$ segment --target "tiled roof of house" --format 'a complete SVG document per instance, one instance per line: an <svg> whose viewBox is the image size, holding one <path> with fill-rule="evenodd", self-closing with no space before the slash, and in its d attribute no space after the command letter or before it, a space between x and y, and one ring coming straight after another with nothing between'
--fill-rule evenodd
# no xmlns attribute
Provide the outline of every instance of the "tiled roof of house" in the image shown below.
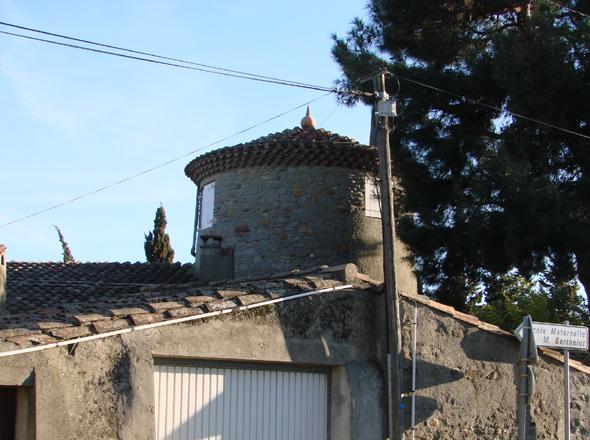
<svg viewBox="0 0 590 440"><path fill-rule="evenodd" d="M94 263L8 262L7 267L8 310L15 314L50 308L65 304L114 298L139 292L143 288L150 285L163 284L185 283L198 280L192 264L132 263Z"/></svg>
<svg viewBox="0 0 590 440"><path fill-rule="evenodd" d="M200 319L216 312L229 313L277 299L296 299L303 294L349 288L382 290L382 284L358 272L354 264L333 267L318 267L303 271L279 274L263 279L228 280L203 284L197 281L154 284L145 284L138 290L121 291L116 294L57 304L48 308L31 309L27 311L0 316L0 341L10 342L20 347L38 347L121 331L156 323L176 322L180 319ZM494 325L480 321L477 317L457 311L452 307L434 301L424 296L402 294L402 299L420 304L487 332L514 339L513 335ZM590 366L578 361L571 360L569 366L590 375ZM539 348L543 354L563 363L563 356L555 350ZM182 277L170 275L170 280L177 280ZM181 273L184 266L178 266Z"/></svg>
<svg viewBox="0 0 590 440"><path fill-rule="evenodd" d="M339 288L345 285L343 278L353 265L348 265L337 268L316 268L312 270L295 272L263 280L230 280L226 282L201 285L196 281L183 284L165 284L146 286L133 293L114 295L61 304L52 307L5 315L0 315L0 339L23 346L50 344L54 342L69 340L155 323L220 311L231 311L241 307L279 298L291 297L303 293L323 289Z"/></svg>
<svg viewBox="0 0 590 440"><path fill-rule="evenodd" d="M185 167L185 174L196 183L208 176L231 169L255 166L303 166L318 165L342 167L372 171L377 170L377 151L375 147L363 145L356 140L321 129L310 128L304 129L296 127L259 138L249 142L219 149L208 153L196 158Z"/></svg>

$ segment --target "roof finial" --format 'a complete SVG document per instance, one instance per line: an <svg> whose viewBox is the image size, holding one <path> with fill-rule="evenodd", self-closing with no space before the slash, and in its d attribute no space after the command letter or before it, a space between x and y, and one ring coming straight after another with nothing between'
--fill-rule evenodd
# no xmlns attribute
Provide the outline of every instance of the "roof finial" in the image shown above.
<svg viewBox="0 0 590 440"><path fill-rule="evenodd" d="M305 130L315 129L316 127L316 123L315 119L311 116L309 104L307 107L306 115L301 121L301 128Z"/></svg>

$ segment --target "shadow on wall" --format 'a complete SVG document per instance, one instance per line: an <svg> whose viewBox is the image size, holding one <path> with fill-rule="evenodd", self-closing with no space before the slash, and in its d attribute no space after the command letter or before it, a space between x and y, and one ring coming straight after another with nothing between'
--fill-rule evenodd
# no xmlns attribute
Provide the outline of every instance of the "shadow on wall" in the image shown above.
<svg viewBox="0 0 590 440"><path fill-rule="evenodd" d="M463 373L456 369L451 369L447 367L429 362L421 359L416 359L416 390L427 389L436 386L454 382L460 380L464 377ZM411 379L411 360L406 360L404 368L404 377L407 383L406 389L410 389L409 382Z"/></svg>
<svg viewBox="0 0 590 440"><path fill-rule="evenodd" d="M416 406L415 421L416 425L418 425L425 422L433 415L435 411L439 409L439 403L434 399L429 397L423 396L416 396ZM410 421L410 400L404 403L404 413L407 414L406 421L406 429L409 429L411 424Z"/></svg>
<svg viewBox="0 0 590 440"><path fill-rule="evenodd" d="M470 332L461 339L461 346L464 352L470 359L488 362L514 364L518 359L518 345L515 338L509 336L499 339L506 342L514 342L510 344L503 343L501 347L498 345L499 338L498 335L490 333L480 329L475 330L477 331Z"/></svg>
<svg viewBox="0 0 590 440"><path fill-rule="evenodd" d="M421 390L426 390L436 386L454 382L461 380L465 375L458 370L452 369L420 359L416 359L416 406L415 421L417 425L428 420L440 406L437 400L433 398L419 395ZM405 359L404 372L405 389L410 391L412 374L411 363L411 359ZM404 401L404 411L406 423L406 429L410 429L411 403L411 397L407 397Z"/></svg>

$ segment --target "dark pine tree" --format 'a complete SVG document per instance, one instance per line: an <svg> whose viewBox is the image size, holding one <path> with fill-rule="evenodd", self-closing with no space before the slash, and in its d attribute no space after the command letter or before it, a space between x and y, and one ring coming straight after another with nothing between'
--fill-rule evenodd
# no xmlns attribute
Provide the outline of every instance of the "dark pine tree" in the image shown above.
<svg viewBox="0 0 590 440"><path fill-rule="evenodd" d="M491 301L504 294L498 279L513 274L535 281L560 319L567 317L572 303L578 303L576 279L590 292L590 89L590 20L551 3L510 0L375 0L369 1L370 21L354 20L348 35L334 38L333 54L343 72L342 84L356 88L356 78L382 67L399 76L398 117L391 141L395 170L404 190L398 194L398 231L413 252L423 292L465 311L482 300ZM527 115L584 135L578 136L529 120L518 118L512 114ZM562 0L563 4L589 13L590 5L587 0ZM442 93L403 78L432 85L455 94ZM397 80L391 76L387 87L392 93L398 88ZM474 100L488 104L494 108L478 105Z"/></svg>
<svg viewBox="0 0 590 440"><path fill-rule="evenodd" d="M66 242L61 230L58 226L54 225L55 230L56 229L60 243L62 247L62 261L67 264L70 263L75 263L76 261L74 258L67 242Z"/></svg>
<svg viewBox="0 0 590 440"><path fill-rule="evenodd" d="M165 231L167 223L165 210L161 205L156 211L154 222L154 229L145 235L145 239L144 248L146 256L148 262L156 263L173 263L174 251L171 246L169 236Z"/></svg>

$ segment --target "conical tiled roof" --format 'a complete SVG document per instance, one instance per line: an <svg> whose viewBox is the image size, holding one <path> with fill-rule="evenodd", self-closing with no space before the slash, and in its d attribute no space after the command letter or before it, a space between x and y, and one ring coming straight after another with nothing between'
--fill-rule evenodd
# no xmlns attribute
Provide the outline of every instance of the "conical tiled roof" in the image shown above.
<svg viewBox="0 0 590 440"><path fill-rule="evenodd" d="M363 145L351 138L339 135L323 129L296 127L259 138L249 142L219 149L208 153L196 158L185 167L185 174L196 183L211 175L232 169L257 166L327 166L344 167L372 171L377 171L377 151L375 147Z"/></svg>

